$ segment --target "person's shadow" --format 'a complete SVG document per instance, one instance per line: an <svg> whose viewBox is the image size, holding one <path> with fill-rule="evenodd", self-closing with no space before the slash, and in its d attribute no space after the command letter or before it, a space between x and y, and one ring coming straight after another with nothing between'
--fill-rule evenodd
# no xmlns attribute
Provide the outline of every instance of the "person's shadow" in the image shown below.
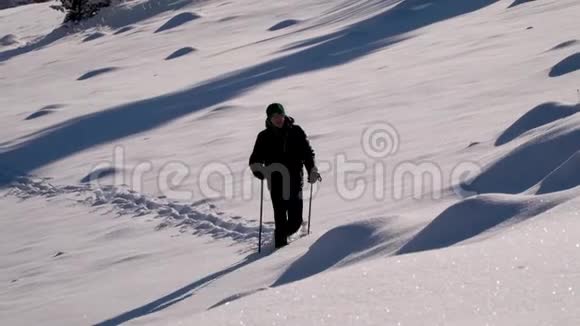
<svg viewBox="0 0 580 326"><path fill-rule="evenodd" d="M192 296L198 291L222 277L270 255L274 251L271 249L265 249L261 254L256 253L250 254L241 261L227 268L209 275L172 292L156 300L101 322L93 325L97 326L110 326L119 325L128 321L154 313L167 308Z"/></svg>
<svg viewBox="0 0 580 326"><path fill-rule="evenodd" d="M382 3L384 11L368 19L347 26L339 31L291 45L292 52L282 56L254 66L217 77L188 89L115 107L69 120L46 129L24 138L25 142L14 141L15 145L0 154L0 166L10 169L18 169L20 174L27 174L34 170L100 144L108 143L161 126L185 115L223 103L255 88L274 81L313 71L330 68L356 60L408 38L412 37L411 32L429 25L483 8L495 2L495 0L472 0L466 1L444 0L405 0L390 8L396 2L389 0ZM16 177L10 175L0 179L0 187L5 185Z"/></svg>

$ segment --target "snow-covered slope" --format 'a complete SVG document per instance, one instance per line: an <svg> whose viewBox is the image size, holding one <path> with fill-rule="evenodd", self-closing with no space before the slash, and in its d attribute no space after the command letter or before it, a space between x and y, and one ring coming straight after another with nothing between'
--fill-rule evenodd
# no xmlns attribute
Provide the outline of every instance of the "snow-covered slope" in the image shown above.
<svg viewBox="0 0 580 326"><path fill-rule="evenodd" d="M0 225L0 320L6 325L115 325L124 324L177 325L320 325L329 323L351 325L575 325L580 318L578 307L580 232L578 188L580 42L577 27L580 5L576 0L497 1L489 0L349 0L315 1L135 0L102 11L98 16L75 27L60 26L62 15L42 3L0 11ZM256 253L259 227L260 187L246 167L256 135L264 127L266 105L280 101L308 134L324 181L314 187L311 234L278 251L272 251L273 218L267 189L264 202L263 252ZM305 186L305 218L310 185Z"/></svg>

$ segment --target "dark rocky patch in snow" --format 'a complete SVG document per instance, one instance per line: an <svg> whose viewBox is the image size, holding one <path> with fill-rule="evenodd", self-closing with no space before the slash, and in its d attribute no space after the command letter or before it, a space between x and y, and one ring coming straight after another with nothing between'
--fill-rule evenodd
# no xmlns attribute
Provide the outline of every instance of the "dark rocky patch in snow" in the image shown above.
<svg viewBox="0 0 580 326"><path fill-rule="evenodd" d="M202 120L215 117L216 115L220 115L236 108L239 108L239 106L231 105L221 105L223 106L219 106L212 109L206 114L196 119L198 120ZM212 140L210 141L216 141L214 140L216 139Z"/></svg>
<svg viewBox="0 0 580 326"><path fill-rule="evenodd" d="M25 120L30 120L35 119L54 112L53 110L46 110L42 111L38 111L34 113L33 113L25 118Z"/></svg>
<svg viewBox="0 0 580 326"><path fill-rule="evenodd" d="M55 105L50 105L46 106L35 112L26 117L25 120L30 120L34 119L56 112L60 108L64 107L64 105L57 104Z"/></svg>
<svg viewBox="0 0 580 326"><path fill-rule="evenodd" d="M230 110L236 108L236 106L232 105L225 105L217 107L213 109L212 108L212 112L217 112Z"/></svg>
<svg viewBox="0 0 580 326"><path fill-rule="evenodd" d="M551 49L550 49L551 51L558 50L573 46L579 43L580 43L578 40L570 40L561 43L557 45Z"/></svg>
<svg viewBox="0 0 580 326"><path fill-rule="evenodd" d="M155 33L157 33L173 29L194 20L201 18L199 15L191 12L186 12L178 14L169 20L163 25L156 30Z"/></svg>
<svg viewBox="0 0 580 326"><path fill-rule="evenodd" d="M290 20L285 20L278 23L269 28L268 31L275 31L290 27L297 24L301 22L299 20L289 19Z"/></svg>
<svg viewBox="0 0 580 326"><path fill-rule="evenodd" d="M89 79L103 74L112 72L117 70L120 68L114 67L107 67L105 68L98 69L91 71L90 71L79 77L77 80L80 81Z"/></svg>
<svg viewBox="0 0 580 326"><path fill-rule="evenodd" d="M116 172L117 174L117 169L116 169L112 167L107 167L109 168L103 168L93 171L81 179L81 183L88 183L109 176L115 175Z"/></svg>
<svg viewBox="0 0 580 326"><path fill-rule="evenodd" d="M19 44L18 38L13 34L9 34L7 35L6 35L1 38L0 39L0 46L9 46Z"/></svg>
<svg viewBox="0 0 580 326"><path fill-rule="evenodd" d="M169 55L165 60L170 60L178 58L192 53L196 51L196 49L191 47L184 47L182 48L177 50Z"/></svg>
<svg viewBox="0 0 580 326"><path fill-rule="evenodd" d="M106 267L108 268L115 265L121 264L138 260L141 260L152 256L152 254L151 254L145 253L147 254L139 254L131 255L129 256L116 259L112 262L108 263Z"/></svg>
<svg viewBox="0 0 580 326"><path fill-rule="evenodd" d="M564 59L555 65L550 71L549 76L552 77L557 77L561 76L580 70L580 51Z"/></svg>
<svg viewBox="0 0 580 326"><path fill-rule="evenodd" d="M537 0L516 0L507 8L512 8L520 5L526 3L535 1Z"/></svg>
<svg viewBox="0 0 580 326"><path fill-rule="evenodd" d="M102 37L106 36L106 34L101 32L97 32L93 33L84 39L83 40L82 42L88 42Z"/></svg>
<svg viewBox="0 0 580 326"><path fill-rule="evenodd" d="M130 25L121 28L114 32L113 35L118 35L134 29L136 27L131 25Z"/></svg>
<svg viewBox="0 0 580 326"><path fill-rule="evenodd" d="M580 111L580 105L567 105L553 102L549 102L537 106L522 116L502 133L495 142L495 146L499 146L507 143L521 135L533 129L560 119L565 118Z"/></svg>
<svg viewBox="0 0 580 326"><path fill-rule="evenodd" d="M216 308L223 305L228 304L232 302L243 298L257 293L269 289L267 288L257 288L259 289L255 289L247 291L246 291L229 296L221 300L207 309L208 311Z"/></svg>
<svg viewBox="0 0 580 326"><path fill-rule="evenodd" d="M239 16L228 16L230 17L226 17L219 20L219 22L225 22L233 20L239 18Z"/></svg>
<svg viewBox="0 0 580 326"><path fill-rule="evenodd" d="M477 142L472 142L466 147L469 148L476 146L480 144L480 142L475 141Z"/></svg>

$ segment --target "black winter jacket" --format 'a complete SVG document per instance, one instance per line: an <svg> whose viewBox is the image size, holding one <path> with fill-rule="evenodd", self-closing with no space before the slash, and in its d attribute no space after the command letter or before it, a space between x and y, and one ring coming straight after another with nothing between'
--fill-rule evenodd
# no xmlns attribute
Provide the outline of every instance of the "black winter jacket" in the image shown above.
<svg viewBox="0 0 580 326"><path fill-rule="evenodd" d="M303 174L302 166L304 165L309 174L315 165L314 160L315 154L304 131L299 125L295 124L293 118L286 116L285 120L284 127L278 128L272 125L270 121L266 118L266 128L258 134L253 151L249 159L249 164L251 169L254 174L264 171L262 166L267 166L274 163L279 163L285 166L289 171L291 175Z"/></svg>

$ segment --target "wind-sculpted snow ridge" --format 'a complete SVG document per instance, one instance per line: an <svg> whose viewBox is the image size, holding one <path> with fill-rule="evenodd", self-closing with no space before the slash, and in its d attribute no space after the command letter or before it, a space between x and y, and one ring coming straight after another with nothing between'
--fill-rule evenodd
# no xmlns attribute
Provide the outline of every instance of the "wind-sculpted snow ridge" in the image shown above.
<svg viewBox="0 0 580 326"><path fill-rule="evenodd" d="M124 187L109 186L97 187L90 184L56 186L51 184L45 179L30 177L18 177L12 184L7 194L25 199L37 196L50 197L72 195L75 202L94 207L111 207L121 216L130 216L135 217L147 215L152 215L157 219L161 220L157 226L157 230L169 227L176 227L183 233L193 230L194 235L208 235L216 239L229 239L234 241L243 242L253 241L258 238L259 226L256 222L243 219L239 216L228 216L220 211L207 200L202 200L189 204L176 202L163 197L151 197ZM264 226L262 235L265 242L270 241L274 230L270 227Z"/></svg>

